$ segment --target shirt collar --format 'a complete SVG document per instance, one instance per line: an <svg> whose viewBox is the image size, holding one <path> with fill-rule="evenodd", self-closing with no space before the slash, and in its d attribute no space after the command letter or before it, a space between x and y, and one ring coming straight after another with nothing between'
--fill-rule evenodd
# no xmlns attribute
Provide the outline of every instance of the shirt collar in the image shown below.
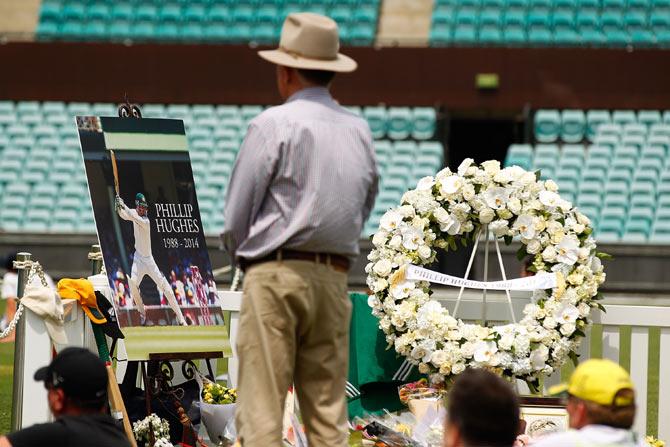
<svg viewBox="0 0 670 447"><path fill-rule="evenodd" d="M332 98L328 88L324 87L308 87L298 91L289 97L286 102L290 102L301 99L311 99Z"/></svg>

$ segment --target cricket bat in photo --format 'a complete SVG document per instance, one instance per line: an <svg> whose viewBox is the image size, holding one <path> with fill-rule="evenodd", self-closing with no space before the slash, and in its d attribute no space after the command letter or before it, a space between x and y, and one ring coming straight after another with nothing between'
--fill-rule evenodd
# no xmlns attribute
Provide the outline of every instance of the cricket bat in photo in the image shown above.
<svg viewBox="0 0 670 447"><path fill-rule="evenodd" d="M114 179L114 183L116 196L119 196L119 187L118 170L117 163L114 151L110 149L109 151L110 153L112 164L113 173Z"/></svg>

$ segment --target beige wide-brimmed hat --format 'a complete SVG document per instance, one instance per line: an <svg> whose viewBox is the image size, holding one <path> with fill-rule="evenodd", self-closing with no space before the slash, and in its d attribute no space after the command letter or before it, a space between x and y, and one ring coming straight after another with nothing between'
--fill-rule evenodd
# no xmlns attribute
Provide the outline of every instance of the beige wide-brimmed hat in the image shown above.
<svg viewBox="0 0 670 447"><path fill-rule="evenodd" d="M283 25L278 49L274 50L259 51L260 57L275 64L295 68L313 70L323 70L337 72L351 72L357 68L357 63L349 57L339 53L339 37L337 23L328 17L312 13L305 12L301 13L292 13L288 15Z"/></svg>

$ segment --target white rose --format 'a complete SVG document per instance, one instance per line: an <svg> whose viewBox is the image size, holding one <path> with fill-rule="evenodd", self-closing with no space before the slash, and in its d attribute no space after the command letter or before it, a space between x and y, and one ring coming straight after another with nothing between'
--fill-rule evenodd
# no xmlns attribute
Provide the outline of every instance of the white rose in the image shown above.
<svg viewBox="0 0 670 447"><path fill-rule="evenodd" d="M452 365L452 374L457 375L461 373L466 369L466 365L463 363L454 363L456 364Z"/></svg>
<svg viewBox="0 0 670 447"><path fill-rule="evenodd" d="M464 183L462 178L460 176L452 175L441 182L440 188L440 192L445 196L450 196L459 192L462 187Z"/></svg>
<svg viewBox="0 0 670 447"><path fill-rule="evenodd" d="M569 336L573 334L575 332L576 328L576 327L575 323L566 323L561 326L560 330L561 334L565 336Z"/></svg>
<svg viewBox="0 0 670 447"><path fill-rule="evenodd" d="M453 213L449 213L443 208L439 208L434 212L434 216L440 225L441 231L446 231L448 234L453 235L457 234L460 230L460 222Z"/></svg>
<svg viewBox="0 0 670 447"><path fill-rule="evenodd" d="M558 190L558 186L556 182L552 180L549 180L545 181L545 187L548 191L553 192L557 192Z"/></svg>
<svg viewBox="0 0 670 447"><path fill-rule="evenodd" d="M468 201L472 200L475 196L475 189L473 185L468 183L463 186L462 189L463 198Z"/></svg>
<svg viewBox="0 0 670 447"><path fill-rule="evenodd" d="M423 233L419 229L412 227L407 227L402 229L402 244L405 249L412 251L417 250L419 246L424 244Z"/></svg>
<svg viewBox="0 0 670 447"><path fill-rule="evenodd" d="M377 307L381 305L381 303L378 298L374 295L369 295L368 298L367 303L369 307L373 308Z"/></svg>
<svg viewBox="0 0 670 447"><path fill-rule="evenodd" d="M374 234L372 241L372 242L374 246L379 247L383 246L386 242L389 234L385 231L382 230Z"/></svg>
<svg viewBox="0 0 670 447"><path fill-rule="evenodd" d="M467 171L470 166L474 161L472 158L465 158L459 166L457 170L458 174L461 176L465 175Z"/></svg>
<svg viewBox="0 0 670 447"><path fill-rule="evenodd" d="M521 209L521 203L519 199L516 197L514 197L509 200L507 204L507 208L513 213L518 215L520 213Z"/></svg>
<svg viewBox="0 0 670 447"><path fill-rule="evenodd" d="M402 237L399 235L394 235L391 239L388 244L391 249L397 250L401 247L402 243Z"/></svg>
<svg viewBox="0 0 670 447"><path fill-rule="evenodd" d="M577 234L581 234L585 229L585 226L582 224L577 223L572 226L572 230Z"/></svg>
<svg viewBox="0 0 670 447"><path fill-rule="evenodd" d="M527 253L532 254L536 254L540 251L541 247L541 243L538 240L534 239L527 244L526 249Z"/></svg>
<svg viewBox="0 0 670 447"><path fill-rule="evenodd" d="M508 225L508 221L500 219L489 224L489 229L493 232L496 237L500 237L508 235L509 231Z"/></svg>
<svg viewBox="0 0 670 447"><path fill-rule="evenodd" d="M513 218L513 213L509 210L506 208L502 208L497 210L497 215L502 219L510 219L512 216Z"/></svg>
<svg viewBox="0 0 670 447"><path fill-rule="evenodd" d="M442 364L446 363L448 359L448 354L443 350L437 350L433 352L431 356L430 361L433 365L439 368Z"/></svg>
<svg viewBox="0 0 670 447"><path fill-rule="evenodd" d="M418 369L421 374L425 374L429 373L430 369L429 365L428 365L424 363L420 363Z"/></svg>
<svg viewBox="0 0 670 447"><path fill-rule="evenodd" d="M539 345L538 347L531 352L530 359L531 365L533 369L538 370L543 369L545 365L548 358L549 350L547 346L543 345Z"/></svg>
<svg viewBox="0 0 670 447"><path fill-rule="evenodd" d="M417 190L431 190L435 182L434 178L429 176L427 176L420 179L417 185Z"/></svg>
<svg viewBox="0 0 670 447"><path fill-rule="evenodd" d="M544 261L549 262L555 262L557 253L555 248L552 246L547 246L542 253L542 257Z"/></svg>
<svg viewBox="0 0 670 447"><path fill-rule="evenodd" d="M419 246L418 252L419 256L423 259L426 260L430 258L432 254L431 250L428 246L424 245L420 247Z"/></svg>
<svg viewBox="0 0 670 447"><path fill-rule="evenodd" d="M493 180L498 183L503 184L513 181L513 178L510 171L506 168L498 172L493 176Z"/></svg>
<svg viewBox="0 0 670 447"><path fill-rule="evenodd" d="M494 211L490 208L485 208L480 211L479 215L479 219L481 223L486 224L490 223L493 219L495 215Z"/></svg>
<svg viewBox="0 0 670 447"><path fill-rule="evenodd" d="M561 200L562 200L558 194L554 192L545 190L546 191L540 191L539 196L539 201L545 206L549 208L554 208L559 206Z"/></svg>
<svg viewBox="0 0 670 447"><path fill-rule="evenodd" d="M555 328L558 323L557 322L553 317L546 317L543 321L543 327L547 329L551 329Z"/></svg>
<svg viewBox="0 0 670 447"><path fill-rule="evenodd" d="M499 172L501 170L500 163L498 160L489 160L482 163L481 162L481 166L484 168L485 172L491 176L493 176Z"/></svg>
<svg viewBox="0 0 670 447"><path fill-rule="evenodd" d="M386 277L391 273L392 267L392 262L388 259L385 258L380 260L375 264L373 268L373 272L379 276Z"/></svg>
<svg viewBox="0 0 670 447"><path fill-rule="evenodd" d="M409 205L401 205L397 210L398 213L404 218L412 218L414 217L416 212L413 206Z"/></svg>
<svg viewBox="0 0 670 447"><path fill-rule="evenodd" d="M388 287L388 281L382 278L377 278L372 285L371 290L375 293L376 293L380 292Z"/></svg>

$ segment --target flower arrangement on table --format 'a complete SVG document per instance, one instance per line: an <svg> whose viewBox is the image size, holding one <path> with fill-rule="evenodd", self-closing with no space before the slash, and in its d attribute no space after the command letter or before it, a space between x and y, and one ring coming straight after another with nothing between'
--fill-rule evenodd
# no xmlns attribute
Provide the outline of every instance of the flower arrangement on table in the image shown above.
<svg viewBox="0 0 670 447"><path fill-rule="evenodd" d="M559 196L556 182L540 180L539 173L528 172L516 165L502 169L496 160L476 164L467 158L454 173L447 167L432 177L422 177L416 188L405 193L399 206L382 215L379 229L372 239L374 248L368 256L367 284L372 292L368 301L390 346L414 364L435 383L451 380L468 366L491 369L505 377L525 380L531 389L538 389L540 376L550 375L570 357L576 362L576 350L590 322L589 316L592 307L602 308L598 288L606 279L601 260L607 255L597 252L589 218ZM516 323L490 327L464 323L431 297L430 283L423 280L409 280L405 275L407 265L427 266L436 260L437 249L451 250L477 242L483 231L492 231L496 245L499 239L510 245L515 237L522 244L517 253L519 260L531 259L528 270L538 275L555 274L557 286L533 292L531 303L525 306L522 319Z"/></svg>
<svg viewBox="0 0 670 447"><path fill-rule="evenodd" d="M153 431L153 434L155 442L152 447L174 447L170 440L170 429L168 421L159 417L154 413L141 420L133 423L133 433L140 446L151 447L151 438L150 431Z"/></svg>

